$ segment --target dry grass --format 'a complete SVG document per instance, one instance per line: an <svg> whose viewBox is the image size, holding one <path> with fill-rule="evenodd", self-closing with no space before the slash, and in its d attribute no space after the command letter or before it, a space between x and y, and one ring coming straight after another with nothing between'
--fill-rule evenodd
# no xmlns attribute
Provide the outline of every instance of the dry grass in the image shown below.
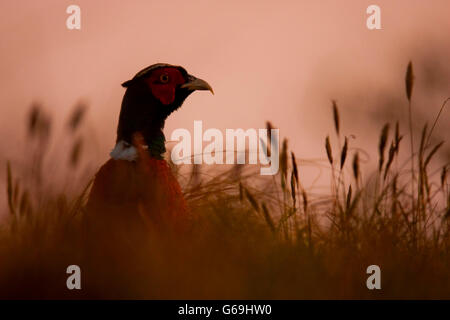
<svg viewBox="0 0 450 320"><path fill-rule="evenodd" d="M429 168L442 144L429 145L431 131L424 127L418 153L414 153L414 144L410 127L411 155L406 163L402 163L400 148L403 137L397 121L393 138L389 134L390 123L381 130L378 148L378 169L373 176L363 170L358 151L352 148L348 138L342 136L338 105L332 100L334 124L339 146L333 147L327 135L324 152L329 162L331 181L329 194L316 195L302 187L301 169L294 154L288 150L288 142L284 139L281 150L279 175L263 180L252 167L237 165L224 173L208 172L195 165L188 177L177 172L195 219L190 233L178 236L151 235L131 248L115 242L112 255L105 260L95 254L87 257L86 250L90 245L83 240L82 221L89 183L80 188L78 194L46 191L42 170L51 124L37 106L32 109L28 124L30 138L38 148L31 161L29 174L16 174L16 165L7 163L7 187L9 219L0 229L0 298L201 298L212 299L229 298L276 299L345 298L450 298L450 193L447 176L448 164L438 170ZM67 124L73 140L69 164L74 171L83 154L83 140L75 133L83 123L84 107L79 105ZM82 267L82 291L68 291L65 286L67 265L77 264ZM382 290L369 291L366 287L366 268L373 264L380 265L382 273ZM413 86L412 64L408 64L406 80L407 101L410 112ZM339 167L335 167L335 159L340 159Z"/></svg>

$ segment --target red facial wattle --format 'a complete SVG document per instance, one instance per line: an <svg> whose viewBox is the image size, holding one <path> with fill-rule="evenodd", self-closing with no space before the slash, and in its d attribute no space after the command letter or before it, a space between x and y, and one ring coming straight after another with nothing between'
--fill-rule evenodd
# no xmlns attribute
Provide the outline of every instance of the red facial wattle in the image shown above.
<svg viewBox="0 0 450 320"><path fill-rule="evenodd" d="M165 68L161 68L154 71L146 81L149 86L154 97L156 97L163 105L168 105L174 102L175 98L175 94L177 86L184 84L186 81L181 72L176 68L172 68L169 67Z"/></svg>

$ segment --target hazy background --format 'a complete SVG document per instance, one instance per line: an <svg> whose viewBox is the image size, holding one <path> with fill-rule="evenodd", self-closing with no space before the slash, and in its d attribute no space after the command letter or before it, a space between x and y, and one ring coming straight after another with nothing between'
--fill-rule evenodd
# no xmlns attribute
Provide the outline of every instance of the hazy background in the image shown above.
<svg viewBox="0 0 450 320"><path fill-rule="evenodd" d="M416 126L435 115L444 99L450 95L448 58L450 54L450 4L449 0L417 1L408 0L384 1L170 1L54 0L26 1L1 1L0 8L1 57L0 62L0 147L2 168L6 159L16 159L26 154L24 119L32 102L40 102L56 122L53 132L60 132L62 123L77 102L84 101L89 105L87 136L95 147L90 149L91 165L98 166L105 160L114 144L117 120L124 89L119 85L147 65L160 62L183 65L189 72L208 81L216 91L214 96L203 92L193 94L179 110L166 121L166 138L177 128L193 129L193 120L203 120L204 128L263 128L267 119L280 129L281 137L289 137L289 145L301 159L325 159L324 138L328 133L333 134L330 99L336 99L341 113L342 134L356 136L350 143L374 153L381 123L405 116L407 105L404 89L404 75L408 61L413 60L416 82L413 94ZM66 25L66 7L74 3L81 7L81 30L67 30ZM382 30L368 30L366 26L366 8L372 4L380 5ZM300 172L307 187L318 176L318 167L301 166ZM449 118L447 111L437 128L438 137L447 138ZM0 177L4 180L4 169Z"/></svg>

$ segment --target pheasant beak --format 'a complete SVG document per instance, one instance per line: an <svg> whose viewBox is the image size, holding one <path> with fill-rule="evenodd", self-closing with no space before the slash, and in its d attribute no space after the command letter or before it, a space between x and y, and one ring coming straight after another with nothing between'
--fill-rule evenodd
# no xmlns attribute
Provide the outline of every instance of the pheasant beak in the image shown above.
<svg viewBox="0 0 450 320"><path fill-rule="evenodd" d="M204 80L197 78L193 76L189 75L189 79L188 82L185 83L180 87L191 91L200 90L207 90L214 94L214 92L211 86Z"/></svg>

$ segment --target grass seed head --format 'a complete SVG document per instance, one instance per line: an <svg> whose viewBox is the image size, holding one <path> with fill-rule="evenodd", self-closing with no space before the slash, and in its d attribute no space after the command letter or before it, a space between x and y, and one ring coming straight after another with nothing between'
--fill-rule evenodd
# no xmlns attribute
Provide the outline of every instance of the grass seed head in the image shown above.
<svg viewBox="0 0 450 320"><path fill-rule="evenodd" d="M400 136L399 123L399 121L396 122L395 131L395 150L398 155L399 151L399 145L402 138L402 136Z"/></svg>
<svg viewBox="0 0 450 320"><path fill-rule="evenodd" d="M87 106L83 103L78 103L74 108L74 109L68 121L67 126L71 132L77 131L75 130L79 127L80 127L84 119L87 110Z"/></svg>
<svg viewBox="0 0 450 320"><path fill-rule="evenodd" d="M342 171L343 166L344 166L347 155L348 145L348 140L346 136L345 139L344 145L341 152L341 157L340 168Z"/></svg>
<svg viewBox="0 0 450 320"><path fill-rule="evenodd" d="M359 155L357 151L354 155L353 160L352 166L353 168L353 173L355 180L358 180L359 176Z"/></svg>
<svg viewBox="0 0 450 320"><path fill-rule="evenodd" d="M339 136L340 132L340 121L339 114L336 101L334 100L332 100L333 116L335 129L338 136Z"/></svg>
<svg viewBox="0 0 450 320"><path fill-rule="evenodd" d="M331 165L333 164L333 159L331 146L329 136L326 137L325 145L328 159Z"/></svg>
<svg viewBox="0 0 450 320"><path fill-rule="evenodd" d="M381 172L382 167L384 163L384 154L386 146L388 136L389 132L389 123L385 124L383 128L380 136L379 147L379 171Z"/></svg>
<svg viewBox="0 0 450 320"><path fill-rule="evenodd" d="M412 91L413 91L414 79L413 68L411 60L408 64L406 74L405 80L406 90L406 94L409 102L411 101Z"/></svg>
<svg viewBox="0 0 450 320"><path fill-rule="evenodd" d="M294 206L295 208L296 202L296 192L295 183L296 185L294 173L293 171L291 174L290 184L291 188L291 194Z"/></svg>
<svg viewBox="0 0 450 320"><path fill-rule="evenodd" d="M396 148L394 144L394 142L392 142L389 151L389 157L385 168L384 179L385 180L387 176L388 172L393 161L394 157L396 153Z"/></svg>
<svg viewBox="0 0 450 320"><path fill-rule="evenodd" d="M291 152L291 159L293 171L294 177L298 187L299 184L298 168L297 164L296 159L294 152Z"/></svg>

